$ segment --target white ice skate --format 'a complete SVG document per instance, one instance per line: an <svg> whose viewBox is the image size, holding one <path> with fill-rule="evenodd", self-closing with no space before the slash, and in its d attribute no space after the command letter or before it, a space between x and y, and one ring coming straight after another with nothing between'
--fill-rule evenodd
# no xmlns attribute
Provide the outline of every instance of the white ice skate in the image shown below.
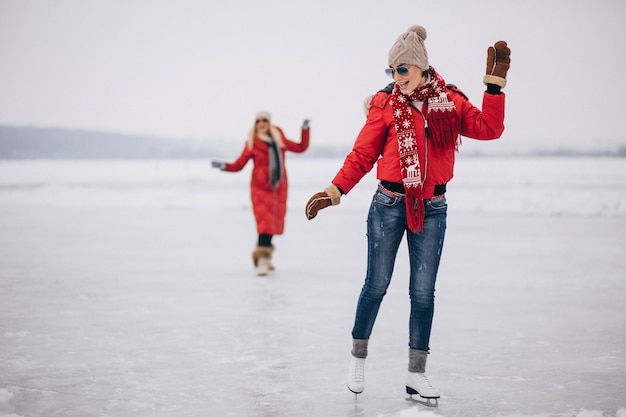
<svg viewBox="0 0 626 417"><path fill-rule="evenodd" d="M413 400L421 402L426 405L431 406L437 406L438 404L437 398L440 398L440 391L432 386L424 373L408 372L406 383L406 392L410 395ZM411 396L416 394L421 398L416 399Z"/></svg>
<svg viewBox="0 0 626 417"><path fill-rule="evenodd" d="M358 358L351 356L348 375L347 380L347 385L348 389L356 395L362 393L364 389L364 382L365 360L364 358Z"/></svg>

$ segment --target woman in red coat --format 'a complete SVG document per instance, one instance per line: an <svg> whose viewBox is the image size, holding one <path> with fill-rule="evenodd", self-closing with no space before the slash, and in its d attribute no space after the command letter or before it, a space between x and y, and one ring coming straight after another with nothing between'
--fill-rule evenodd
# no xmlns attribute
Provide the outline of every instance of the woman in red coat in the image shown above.
<svg viewBox="0 0 626 417"><path fill-rule="evenodd" d="M505 42L500 41L488 48L486 76L482 79L488 88L483 96L482 110L472 105L465 95L454 86L448 85L429 63L425 46L426 30L416 24L399 36L389 52L387 73L395 82L371 98L365 123L343 165L324 192L317 193L307 202L306 215L309 220L315 217L319 210L339 203L342 195L346 194L376 165L379 184L374 194L367 220L368 255L366 276L357 305L352 335L352 344L347 385L352 392L359 395L364 389L364 363L368 353L368 343L381 303L390 283L399 246L405 235L408 246L410 268L409 285L410 302L408 372L406 379L406 391L436 402L441 393L431 385L425 374L434 309L435 284L445 235L447 214L446 185L453 177L454 162L460 135L481 140L489 140L499 138L503 131L505 95L500 90L505 86L510 60L510 51Z"/></svg>
<svg viewBox="0 0 626 417"><path fill-rule="evenodd" d="M285 156L287 151L301 153L307 150L309 143L309 120L304 120L302 127L300 144L286 138L282 130L278 127L272 124L270 114L264 110L256 115L254 126L250 133L249 138L240 156L232 163L213 161L212 166L228 172L237 172L243 169L251 158L254 164L251 179L251 199L258 232L258 243L252 255L253 261L259 275L267 275L269 270L274 269L271 263L271 259L274 248L272 241L273 236L283 234L284 228L288 190L288 181L285 166Z"/></svg>

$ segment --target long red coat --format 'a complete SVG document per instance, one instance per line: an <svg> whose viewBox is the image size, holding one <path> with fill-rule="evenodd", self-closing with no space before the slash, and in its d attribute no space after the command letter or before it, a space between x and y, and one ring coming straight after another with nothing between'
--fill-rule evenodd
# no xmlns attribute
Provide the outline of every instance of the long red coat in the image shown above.
<svg viewBox="0 0 626 417"><path fill-rule="evenodd" d="M251 198L258 234L279 235L283 234L286 211L286 204L288 193L288 180L285 165L285 158L287 150L298 153L306 151L309 145L309 129L301 130L301 142L297 143L287 139L281 129L275 126L282 138L282 147L280 148L283 174L282 179L276 188L272 188L269 181L269 163L268 144L256 136L253 140L251 148L246 144L241 154L234 162L225 164L224 171L235 172L242 170L251 158L254 164L252 172L250 186Z"/></svg>

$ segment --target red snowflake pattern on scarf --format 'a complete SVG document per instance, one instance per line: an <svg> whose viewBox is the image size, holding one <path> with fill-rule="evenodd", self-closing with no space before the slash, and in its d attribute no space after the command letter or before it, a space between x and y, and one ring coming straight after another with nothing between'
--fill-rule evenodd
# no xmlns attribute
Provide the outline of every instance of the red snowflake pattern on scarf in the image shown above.
<svg viewBox="0 0 626 417"><path fill-rule="evenodd" d="M413 232L421 232L423 228L424 213L423 190L423 182L417 146L417 137L413 121L413 114L411 108L411 101L427 102L427 111L425 117L426 140L430 140L435 146L444 146L448 143L456 144L457 138L455 133L456 111L454 104L447 94L444 81L431 66L430 68L431 77L425 85L417 89L408 96L401 93L398 83L395 85L390 102L393 112L395 126L397 134L401 171L405 193L405 199L408 228ZM417 109L420 113L423 109Z"/></svg>

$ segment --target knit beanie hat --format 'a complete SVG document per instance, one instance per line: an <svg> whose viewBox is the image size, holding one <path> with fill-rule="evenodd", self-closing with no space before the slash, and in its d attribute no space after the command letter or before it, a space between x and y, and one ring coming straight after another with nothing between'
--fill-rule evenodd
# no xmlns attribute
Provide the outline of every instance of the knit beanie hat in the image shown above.
<svg viewBox="0 0 626 417"><path fill-rule="evenodd" d="M258 120L262 119L266 119L269 121L271 121L271 116L269 112L264 110L260 110L256 115L255 121Z"/></svg>
<svg viewBox="0 0 626 417"><path fill-rule="evenodd" d="M429 69L428 54L425 47L424 42L427 37L427 33L425 28L418 25L413 25L405 32L399 36L389 52L388 60L390 66L393 65L403 64L414 65L423 70Z"/></svg>

